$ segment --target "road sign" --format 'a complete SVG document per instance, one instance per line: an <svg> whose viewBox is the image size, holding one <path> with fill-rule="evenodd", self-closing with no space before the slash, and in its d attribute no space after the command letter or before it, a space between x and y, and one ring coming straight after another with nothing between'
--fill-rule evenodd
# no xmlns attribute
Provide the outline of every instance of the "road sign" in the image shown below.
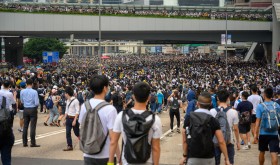
<svg viewBox="0 0 280 165"><path fill-rule="evenodd" d="M59 52L48 52L46 51L42 53L43 57L43 63L58 63L59 61Z"/></svg>

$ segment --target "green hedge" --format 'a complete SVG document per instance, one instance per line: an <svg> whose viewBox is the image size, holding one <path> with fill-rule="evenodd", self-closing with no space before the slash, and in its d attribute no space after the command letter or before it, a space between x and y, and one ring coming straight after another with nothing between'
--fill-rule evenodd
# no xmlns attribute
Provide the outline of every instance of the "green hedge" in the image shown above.
<svg viewBox="0 0 280 165"><path fill-rule="evenodd" d="M136 17L155 18L169 18L186 19L190 19L207 20L211 20L211 18L207 17L198 17L180 16L172 16L154 15L143 15L125 14L106 14L102 13L102 16L112 16L131 17ZM60 12L42 11L32 11L32 12L20 10L12 9L0 8L0 12L4 12L21 13L25 13L44 14L55 14L74 15L85 15L90 16L88 15L94 16L98 16L98 14L96 13L89 13L71 12ZM228 18L228 20L245 21L250 21L247 19L245 18ZM263 19L254 20L250 20L251 21L261 21L270 22L270 21L263 18ZM225 20L223 19L214 19L217 20Z"/></svg>

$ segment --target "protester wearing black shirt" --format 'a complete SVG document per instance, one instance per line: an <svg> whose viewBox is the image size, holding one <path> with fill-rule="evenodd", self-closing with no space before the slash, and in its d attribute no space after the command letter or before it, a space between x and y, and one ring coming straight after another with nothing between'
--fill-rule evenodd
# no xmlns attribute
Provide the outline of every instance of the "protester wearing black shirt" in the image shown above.
<svg viewBox="0 0 280 165"><path fill-rule="evenodd" d="M239 119L240 117L239 125L239 129L240 135L245 144L246 145L242 148L246 150L250 149L251 146L250 141L250 135L251 117L253 108L253 104L251 102L247 101L248 96L249 98L249 93L244 91L243 93L242 91L242 102L239 103L237 107L237 111L239 112Z"/></svg>

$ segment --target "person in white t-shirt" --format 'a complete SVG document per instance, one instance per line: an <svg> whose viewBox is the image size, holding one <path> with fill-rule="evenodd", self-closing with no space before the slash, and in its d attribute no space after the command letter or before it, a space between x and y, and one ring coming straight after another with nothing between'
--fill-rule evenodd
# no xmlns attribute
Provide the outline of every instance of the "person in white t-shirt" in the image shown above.
<svg viewBox="0 0 280 165"><path fill-rule="evenodd" d="M151 154L149 160L145 163L143 164L148 165L157 165L159 164L160 154L160 139L162 132L162 127L160 118L156 115L155 116L155 120L150 130L148 135L149 141L148 141L151 146ZM150 87L147 83L141 82L135 85L133 89L133 97L135 101L134 107L130 109L136 114L141 114L146 111L146 105L148 104L150 97ZM114 156L117 148L120 135L122 135L124 146L126 145L127 138L125 133L124 130L122 120L123 112L120 112L116 118L113 130L113 135L111 140L110 149L110 156L109 160L108 165L113 165ZM124 153L124 148L121 150L123 151L122 156L122 164L125 165L129 165L129 164L125 158ZM152 120L152 115L151 115L146 118L146 122ZM127 114L126 117L128 118Z"/></svg>
<svg viewBox="0 0 280 165"><path fill-rule="evenodd" d="M239 131L238 127L239 119L238 114L236 110L230 108L227 112L227 119L229 124L231 135L231 140L229 144L227 144L227 148L229 160L231 164L234 164L234 147L236 143L236 145L238 150L240 150L239 135ZM218 106L217 108L221 108L226 109L230 105L229 94L227 91L223 90L217 92ZM219 147L215 147L215 156L216 164L220 164L221 152L221 151ZM214 108L210 110L210 112L214 118L217 114L217 110ZM233 133L234 131L235 136L235 140L234 138Z"/></svg>
<svg viewBox="0 0 280 165"><path fill-rule="evenodd" d="M100 117L103 128L104 134L107 134L109 130L109 135L107 138L103 148L101 152L97 154L92 155L86 154L84 152L84 165L107 165L107 164L109 157L109 153L110 139L112 139L113 130L114 122L117 116L117 111L113 105L107 105L99 110L98 113L99 117ZM95 94L94 98L90 99L89 101L92 108L94 108L100 103L105 101L105 96L109 89L108 90L109 85L109 81L107 77L103 75L96 75L91 79L90 84L90 88L94 93ZM84 104L81 107L81 109L79 119L79 123L82 123L84 116L85 115L87 110ZM120 152L117 149L117 156L119 157Z"/></svg>
<svg viewBox="0 0 280 165"><path fill-rule="evenodd" d="M253 105L253 109L251 117L251 131L254 137L255 128L256 118L256 109L259 104L263 102L263 101L262 97L258 95L258 88L256 86L252 86L251 89L252 95L248 97L248 101L252 103ZM258 142L254 140L253 144L257 144Z"/></svg>

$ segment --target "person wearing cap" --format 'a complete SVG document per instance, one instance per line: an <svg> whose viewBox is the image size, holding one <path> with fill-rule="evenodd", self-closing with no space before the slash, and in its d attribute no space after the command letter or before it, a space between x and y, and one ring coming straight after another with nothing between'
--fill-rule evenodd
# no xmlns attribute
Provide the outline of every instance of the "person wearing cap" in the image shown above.
<svg viewBox="0 0 280 165"><path fill-rule="evenodd" d="M48 124L52 126L56 126L55 125L59 127L58 121L57 121L59 116L58 107L58 103L60 99L60 96L57 95L57 91L58 87L55 85L51 91L51 94L50 95L52 99L53 103L53 108L50 109L50 115L49 117Z"/></svg>
<svg viewBox="0 0 280 165"><path fill-rule="evenodd" d="M36 144L36 138L35 140L36 134L36 129L38 114L37 109L39 105L39 101L38 94L36 90L32 89L33 83L32 79L28 79L26 82L27 86L27 88L21 91L20 94L20 99L23 104L24 108L24 114L23 112L24 119L23 136L22 134L23 143L23 147L28 147L28 141L27 137L28 127L30 123L31 130L30 133L31 143L30 147L40 147L40 145Z"/></svg>
<svg viewBox="0 0 280 165"><path fill-rule="evenodd" d="M25 89L26 87L26 83L24 82L22 82L19 84L20 88L17 92L16 100L17 102L17 112L19 113L17 113L20 120L19 121L20 128L18 130L19 132L23 132L23 128L24 122L23 115L24 107L20 100L20 94L21 90Z"/></svg>

